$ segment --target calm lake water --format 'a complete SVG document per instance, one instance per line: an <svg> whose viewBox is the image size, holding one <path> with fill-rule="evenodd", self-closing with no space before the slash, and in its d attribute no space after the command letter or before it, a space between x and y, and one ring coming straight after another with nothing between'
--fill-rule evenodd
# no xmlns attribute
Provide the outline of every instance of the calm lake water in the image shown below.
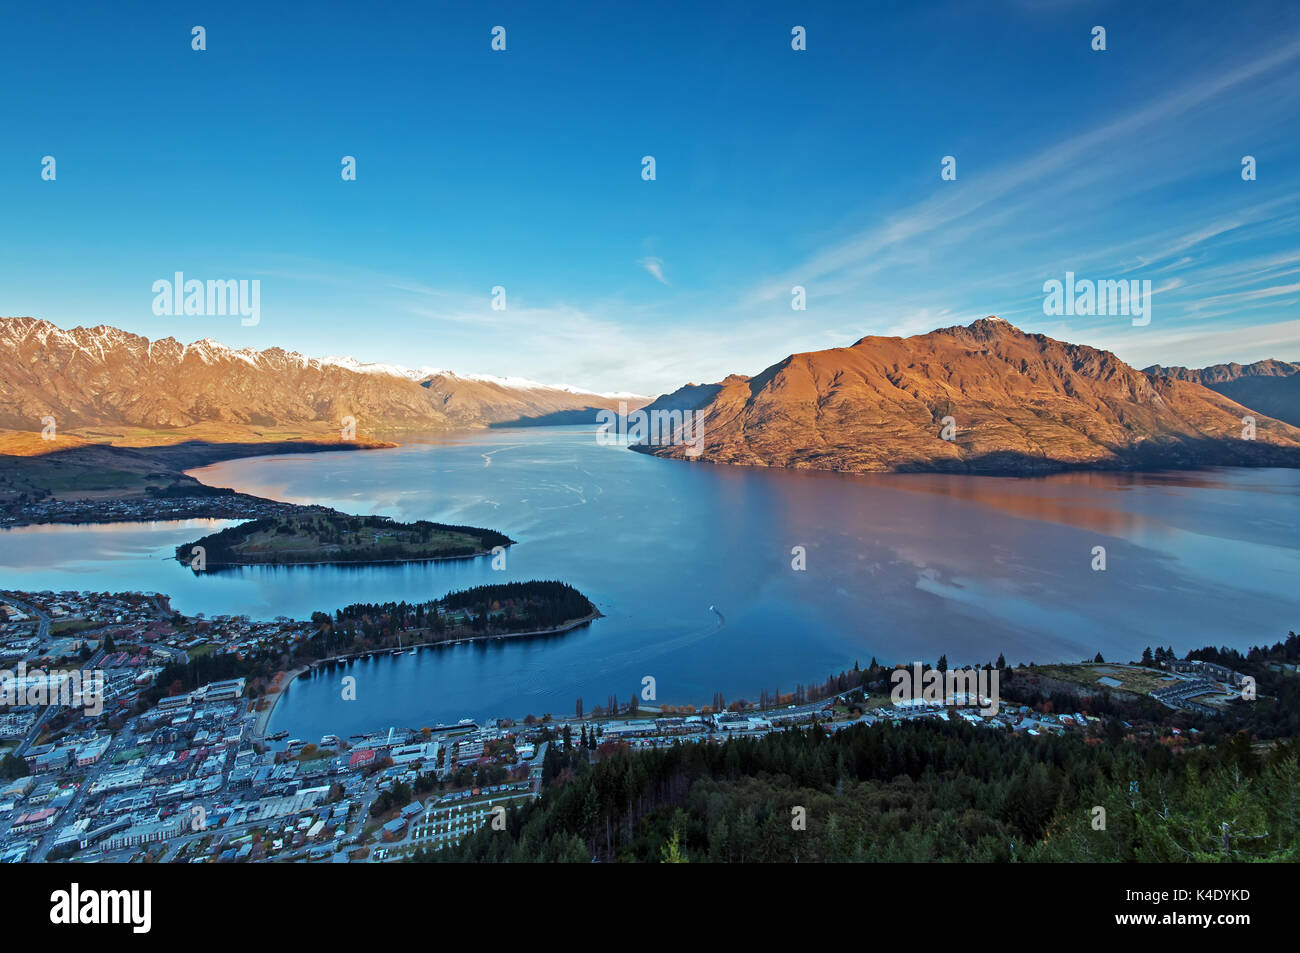
<svg viewBox="0 0 1300 953"><path fill-rule="evenodd" d="M1137 657L1146 645L1272 644L1300 625L1300 470L1227 470L1168 474L1074 474L1030 480L930 475L853 476L684 464L597 444L590 427L494 431L390 450L244 459L194 471L206 483L280 499L330 505L345 511L488 526L514 537L505 573L483 559L403 566L249 568L198 577L170 558L174 546L226 525L220 521L27 528L0 532L0 585L26 589L152 590L168 593L180 612L302 617L357 601L426 600L466 586L512 579L557 578L577 586L606 616L565 636L461 645L354 664L359 698L341 701L337 673L296 681L278 707L271 724L307 740L401 724L416 727L468 717L572 712L580 695L589 709L616 693L625 702L651 674L661 702L707 704L714 693L754 700L762 688L785 691L877 657L883 662L948 658L951 664L984 663L1004 653L1011 662ZM1106 549L1106 571L1091 570L1096 545ZM793 547L806 551L806 570L792 569Z"/></svg>

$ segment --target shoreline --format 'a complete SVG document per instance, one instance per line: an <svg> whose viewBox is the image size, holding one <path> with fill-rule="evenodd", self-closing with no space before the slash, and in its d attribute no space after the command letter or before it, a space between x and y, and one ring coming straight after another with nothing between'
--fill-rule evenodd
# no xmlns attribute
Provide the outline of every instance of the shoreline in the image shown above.
<svg viewBox="0 0 1300 953"><path fill-rule="evenodd" d="M892 477L925 476L984 477L1023 480L1036 480L1058 476L1092 473L1109 474L1145 474L1206 472L1219 470L1300 469L1300 458L1291 461L1269 460L1238 462L1217 461L1180 464L1174 460L1155 463L1105 461L1100 463L1061 461L1045 459L1037 466L967 465L936 466L924 463L905 463L877 469L861 468L843 468L803 465L799 460L788 463L770 463L759 460L720 460L702 455L691 457L674 453L675 446L660 447L644 444L628 444L627 449L653 458L683 463L698 463L751 470L827 474L844 477Z"/></svg>
<svg viewBox="0 0 1300 953"><path fill-rule="evenodd" d="M270 561L209 563L219 569L206 569L202 573L214 573L223 568L273 567L277 568L325 566L366 566L445 561L461 559L476 559L493 554L491 549L469 554L438 556L423 556L393 559L339 560L331 560L304 562L280 562ZM176 561L183 566L187 565L186 561L177 557Z"/></svg>
<svg viewBox="0 0 1300 953"><path fill-rule="evenodd" d="M257 716L252 733L253 740L264 742L269 722L281 698L293 681L306 672L310 670L311 665L303 665L284 672L281 683L277 689L264 695L260 701L270 701L265 709L257 712Z"/></svg>
<svg viewBox="0 0 1300 953"><path fill-rule="evenodd" d="M0 473L20 478L25 470L49 465L62 466L75 473L118 469L123 475L113 487L53 492L38 475L24 480L39 495L23 502L0 502L0 527L9 528L45 525L88 525L117 522L147 522L182 519L256 519L230 511L237 506L287 510L329 508L270 499L202 482L189 472L236 460L303 454L399 449L403 444L378 440L354 441L284 440L275 443L194 441L138 447L109 444L88 444L31 456L0 453ZM154 478L164 485L161 493L151 493L147 481Z"/></svg>
<svg viewBox="0 0 1300 953"><path fill-rule="evenodd" d="M836 702L845 695L857 691L862 691L864 695L862 716L869 715L894 706L883 701L888 696L882 693L882 705L866 705L865 696L877 690L873 688L869 691L865 686L854 686L841 691L833 691L793 704L778 702L762 706L752 702L744 712L748 717L770 718L775 725L786 724L781 720L791 716L792 711L797 719L807 716L816 721L820 712L836 706ZM679 709L671 713L665 713L665 705L640 703L635 712L606 713L601 715L588 714L569 716L552 716L558 722L589 724L606 724L646 718L699 716L708 717L704 712L690 705L692 711L686 712ZM1178 706L1162 701L1153 693L1100 685L1091 686L1076 682L1064 684L1079 690L1073 694L1083 696L1078 700L1085 701L1089 690L1105 695L1134 700L1149 699L1160 701L1164 708L1176 713ZM915 706L915 711L901 716L904 720L928 716L937 711L946 710L980 708L980 703L960 702L947 699ZM1166 678L1191 680L1192 676L1178 674L1136 662L1096 663L1079 663L1085 665L1096 665L1158 673ZM321 663L313 663L290 672L281 688L276 692L273 704L259 719L258 726L259 731L264 731L272 711L291 681ZM1015 679L1018 672L1031 680L1031 689L1042 679L1052 680L1040 671L1031 670L1068 663L1060 662L1051 662L1035 665L1028 671L1010 665L1005 671ZM534 633L515 633L514 635L544 634L553 630L542 630ZM394 649L372 654L388 654L405 650ZM881 668L887 670L896 670L900 663ZM401 726L404 730L413 732L419 729L409 726ZM258 734L256 739L265 741L264 735ZM519 721L515 716L508 720ZM340 658L350 658L356 656L345 656ZM379 731L383 729L377 728L372 731ZM679 708L675 705L667 707Z"/></svg>
<svg viewBox="0 0 1300 953"><path fill-rule="evenodd" d="M292 682L305 673L324 667L328 663L332 664L379 655L394 655L425 647L431 648L498 639L521 638L565 634L604 616L597 608L590 613L578 619L565 621L554 628L507 633L474 635L433 642L418 642L408 646L365 651L327 657L285 671L283 681L279 688L263 696L262 701L269 700L269 705L258 713L253 732L253 738L258 741L266 741L265 732L271 718L282 697Z"/></svg>
<svg viewBox="0 0 1300 953"><path fill-rule="evenodd" d="M320 666L327 662L335 662L377 655L386 655L408 652L413 649L458 644L469 642L558 634L562 634L603 617L597 608L587 615L573 620L567 620L552 628L517 632L482 634L476 634L449 639L415 642L405 646L366 650L317 660L308 666L312 668Z"/></svg>
<svg viewBox="0 0 1300 953"><path fill-rule="evenodd" d="M152 497L131 485L96 491L93 496L53 494L21 504L0 505L0 530L50 525L94 525L204 519L242 520L258 518L230 512L221 503L286 510L329 509L318 504L297 503L265 498L202 482L193 472L231 461L303 454L401 449L405 445L392 439L349 442L291 439L275 442L193 441L138 447L92 443L67 451L75 456L91 453L121 457L148 456L157 475L175 481L168 496ZM1018 465L954 463L942 467L911 460L877 470L804 465L799 461L771 463L760 460L720 460L703 456L683 460L668 448L629 443L627 450L660 459L754 470L827 474L842 477L904 477L917 475L1002 478L1032 480L1082 473L1149 474L1180 474L1221 470L1296 469L1300 463L1276 460L1185 462L1176 460L1150 461L1064 461L1044 459ZM437 436L471 436L494 428L451 429ZM40 460L40 456L0 454L0 474L8 461ZM234 563L229 566L274 565L346 565L351 562L326 561L294 564ZM463 557L422 557L418 559L367 561L377 565ZM183 501L188 504L181 512L165 510L167 504ZM131 507L136 513L110 512L113 507ZM65 461L76 467L91 466L90 461ZM199 459L171 460L171 456L193 456ZM385 433L387 437L405 435L405 431ZM103 465L113 461L95 460L94 467Z"/></svg>

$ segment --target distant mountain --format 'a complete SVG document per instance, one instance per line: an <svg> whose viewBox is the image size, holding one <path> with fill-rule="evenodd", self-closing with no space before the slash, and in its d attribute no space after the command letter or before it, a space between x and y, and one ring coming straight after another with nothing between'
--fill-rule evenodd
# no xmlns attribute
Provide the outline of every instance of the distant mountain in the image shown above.
<svg viewBox="0 0 1300 953"><path fill-rule="evenodd" d="M358 432L435 431L542 421L562 411L593 422L598 409L617 409L620 399L639 407L645 399L621 395L604 395L521 380L462 375L426 368L413 371L393 365L363 364L350 358L313 358L280 349L233 349L208 338L186 345L171 337L155 341L108 326L62 330L50 322L28 318L0 318L0 428L21 431L40 430L42 418L53 415L61 431L108 426L168 430L220 422L238 429L300 429L308 432L338 430L345 415L357 418Z"/></svg>
<svg viewBox="0 0 1300 953"><path fill-rule="evenodd" d="M742 383L748 380L746 376L734 374L719 383L708 385L687 384L670 393L656 398L650 406L657 410L684 410L698 408L708 403L730 384L738 382Z"/></svg>
<svg viewBox="0 0 1300 953"><path fill-rule="evenodd" d="M598 394L567 387L552 386L518 378L499 378L483 375L459 375L440 370L425 377L419 383L438 401L438 407L461 427L482 426L533 425L592 422L598 409L618 410L621 403L636 409L648 402L648 398L625 393Z"/></svg>
<svg viewBox="0 0 1300 953"><path fill-rule="evenodd" d="M652 402L644 410L695 411L702 432L702 461L857 472L923 470L1025 474L1073 468L1170 468L1211 465L1300 465L1300 431L1193 382L1137 371L1106 351L1027 334L1002 319L985 318L965 327L952 327L908 338L865 337L850 347L791 355L752 378L735 375L709 387L690 386ZM664 457L689 458L691 447L680 445L639 448ZM1242 417L1256 417L1255 440L1242 439ZM942 439L946 417L951 417L953 440Z"/></svg>
<svg viewBox="0 0 1300 953"><path fill-rule="evenodd" d="M1154 366L1145 369L1147 373L1201 384L1243 405L1294 425L1300 426L1300 364L1274 360L1265 360L1247 365L1232 363L1215 365L1200 369Z"/></svg>

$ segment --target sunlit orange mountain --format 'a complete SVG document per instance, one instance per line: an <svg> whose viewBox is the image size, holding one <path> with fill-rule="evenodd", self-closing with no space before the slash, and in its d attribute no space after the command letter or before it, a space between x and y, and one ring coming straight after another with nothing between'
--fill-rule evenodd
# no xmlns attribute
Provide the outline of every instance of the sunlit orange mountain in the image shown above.
<svg viewBox="0 0 1300 953"><path fill-rule="evenodd" d="M313 358L280 349L233 349L208 338L185 345L173 338L153 340L108 326L63 330L47 321L25 318L0 318L0 429L28 432L40 431L44 417L53 417L62 432L99 427L143 428L152 431L187 430L204 437L210 425L222 424L235 431L270 430L338 432L345 416L355 418L358 435L461 429L494 425L592 420L596 409L641 405L646 400L625 395L606 395L523 380L363 363L347 358Z"/></svg>
<svg viewBox="0 0 1300 953"><path fill-rule="evenodd" d="M1177 468L1214 465L1300 465L1300 429L1252 410L1201 384L1132 368L1110 352L1023 332L1004 320L992 317L910 338L867 336L849 347L791 355L751 378L735 374L714 385L692 385L658 399L645 409L693 410L702 433L702 453L682 444L642 448L662 456L721 463L858 472L923 470L1023 474L1074 468ZM1250 435L1247 417L1254 418L1253 440Z"/></svg>

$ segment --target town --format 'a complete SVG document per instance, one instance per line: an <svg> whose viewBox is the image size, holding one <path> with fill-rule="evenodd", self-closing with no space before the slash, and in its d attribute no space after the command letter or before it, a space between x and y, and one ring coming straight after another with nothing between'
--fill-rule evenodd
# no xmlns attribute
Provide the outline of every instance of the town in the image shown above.
<svg viewBox="0 0 1300 953"><path fill-rule="evenodd" d="M241 520L283 517L301 514L333 515L335 511L325 507L285 503L200 486L191 491L184 488L157 491L138 496L104 497L63 499L47 496L0 505L0 528L45 524L101 523L191 519L218 519Z"/></svg>
<svg viewBox="0 0 1300 953"><path fill-rule="evenodd" d="M0 861L90 860L192 862L391 862L452 845L512 807L540 796L547 784L547 751L586 747L594 757L625 748L657 748L682 743L717 744L816 724L832 733L859 724L889 727L920 719L960 720L984 728L1025 734L1102 733L1104 717L1079 711L1053 711L1051 705L1007 704L991 716L978 699L897 699L858 686L812 701L803 693L763 695L761 705L742 701L701 708L617 703L569 719L547 715L423 727L389 727L343 739L329 733L315 742L263 734L284 676L219 679L191 687L158 684L168 668L197 659L290 653L314 634L316 623L283 619L258 623L242 617L186 618L172 611L165 596L137 593L0 593L0 666L103 672L99 710L53 705L10 706L0 714ZM1210 663L1168 661L1158 673L1142 666L1105 665L1097 677L1119 686L1124 678L1145 678L1169 711L1238 694L1241 675ZM1181 729L1122 721L1124 733L1178 738Z"/></svg>

